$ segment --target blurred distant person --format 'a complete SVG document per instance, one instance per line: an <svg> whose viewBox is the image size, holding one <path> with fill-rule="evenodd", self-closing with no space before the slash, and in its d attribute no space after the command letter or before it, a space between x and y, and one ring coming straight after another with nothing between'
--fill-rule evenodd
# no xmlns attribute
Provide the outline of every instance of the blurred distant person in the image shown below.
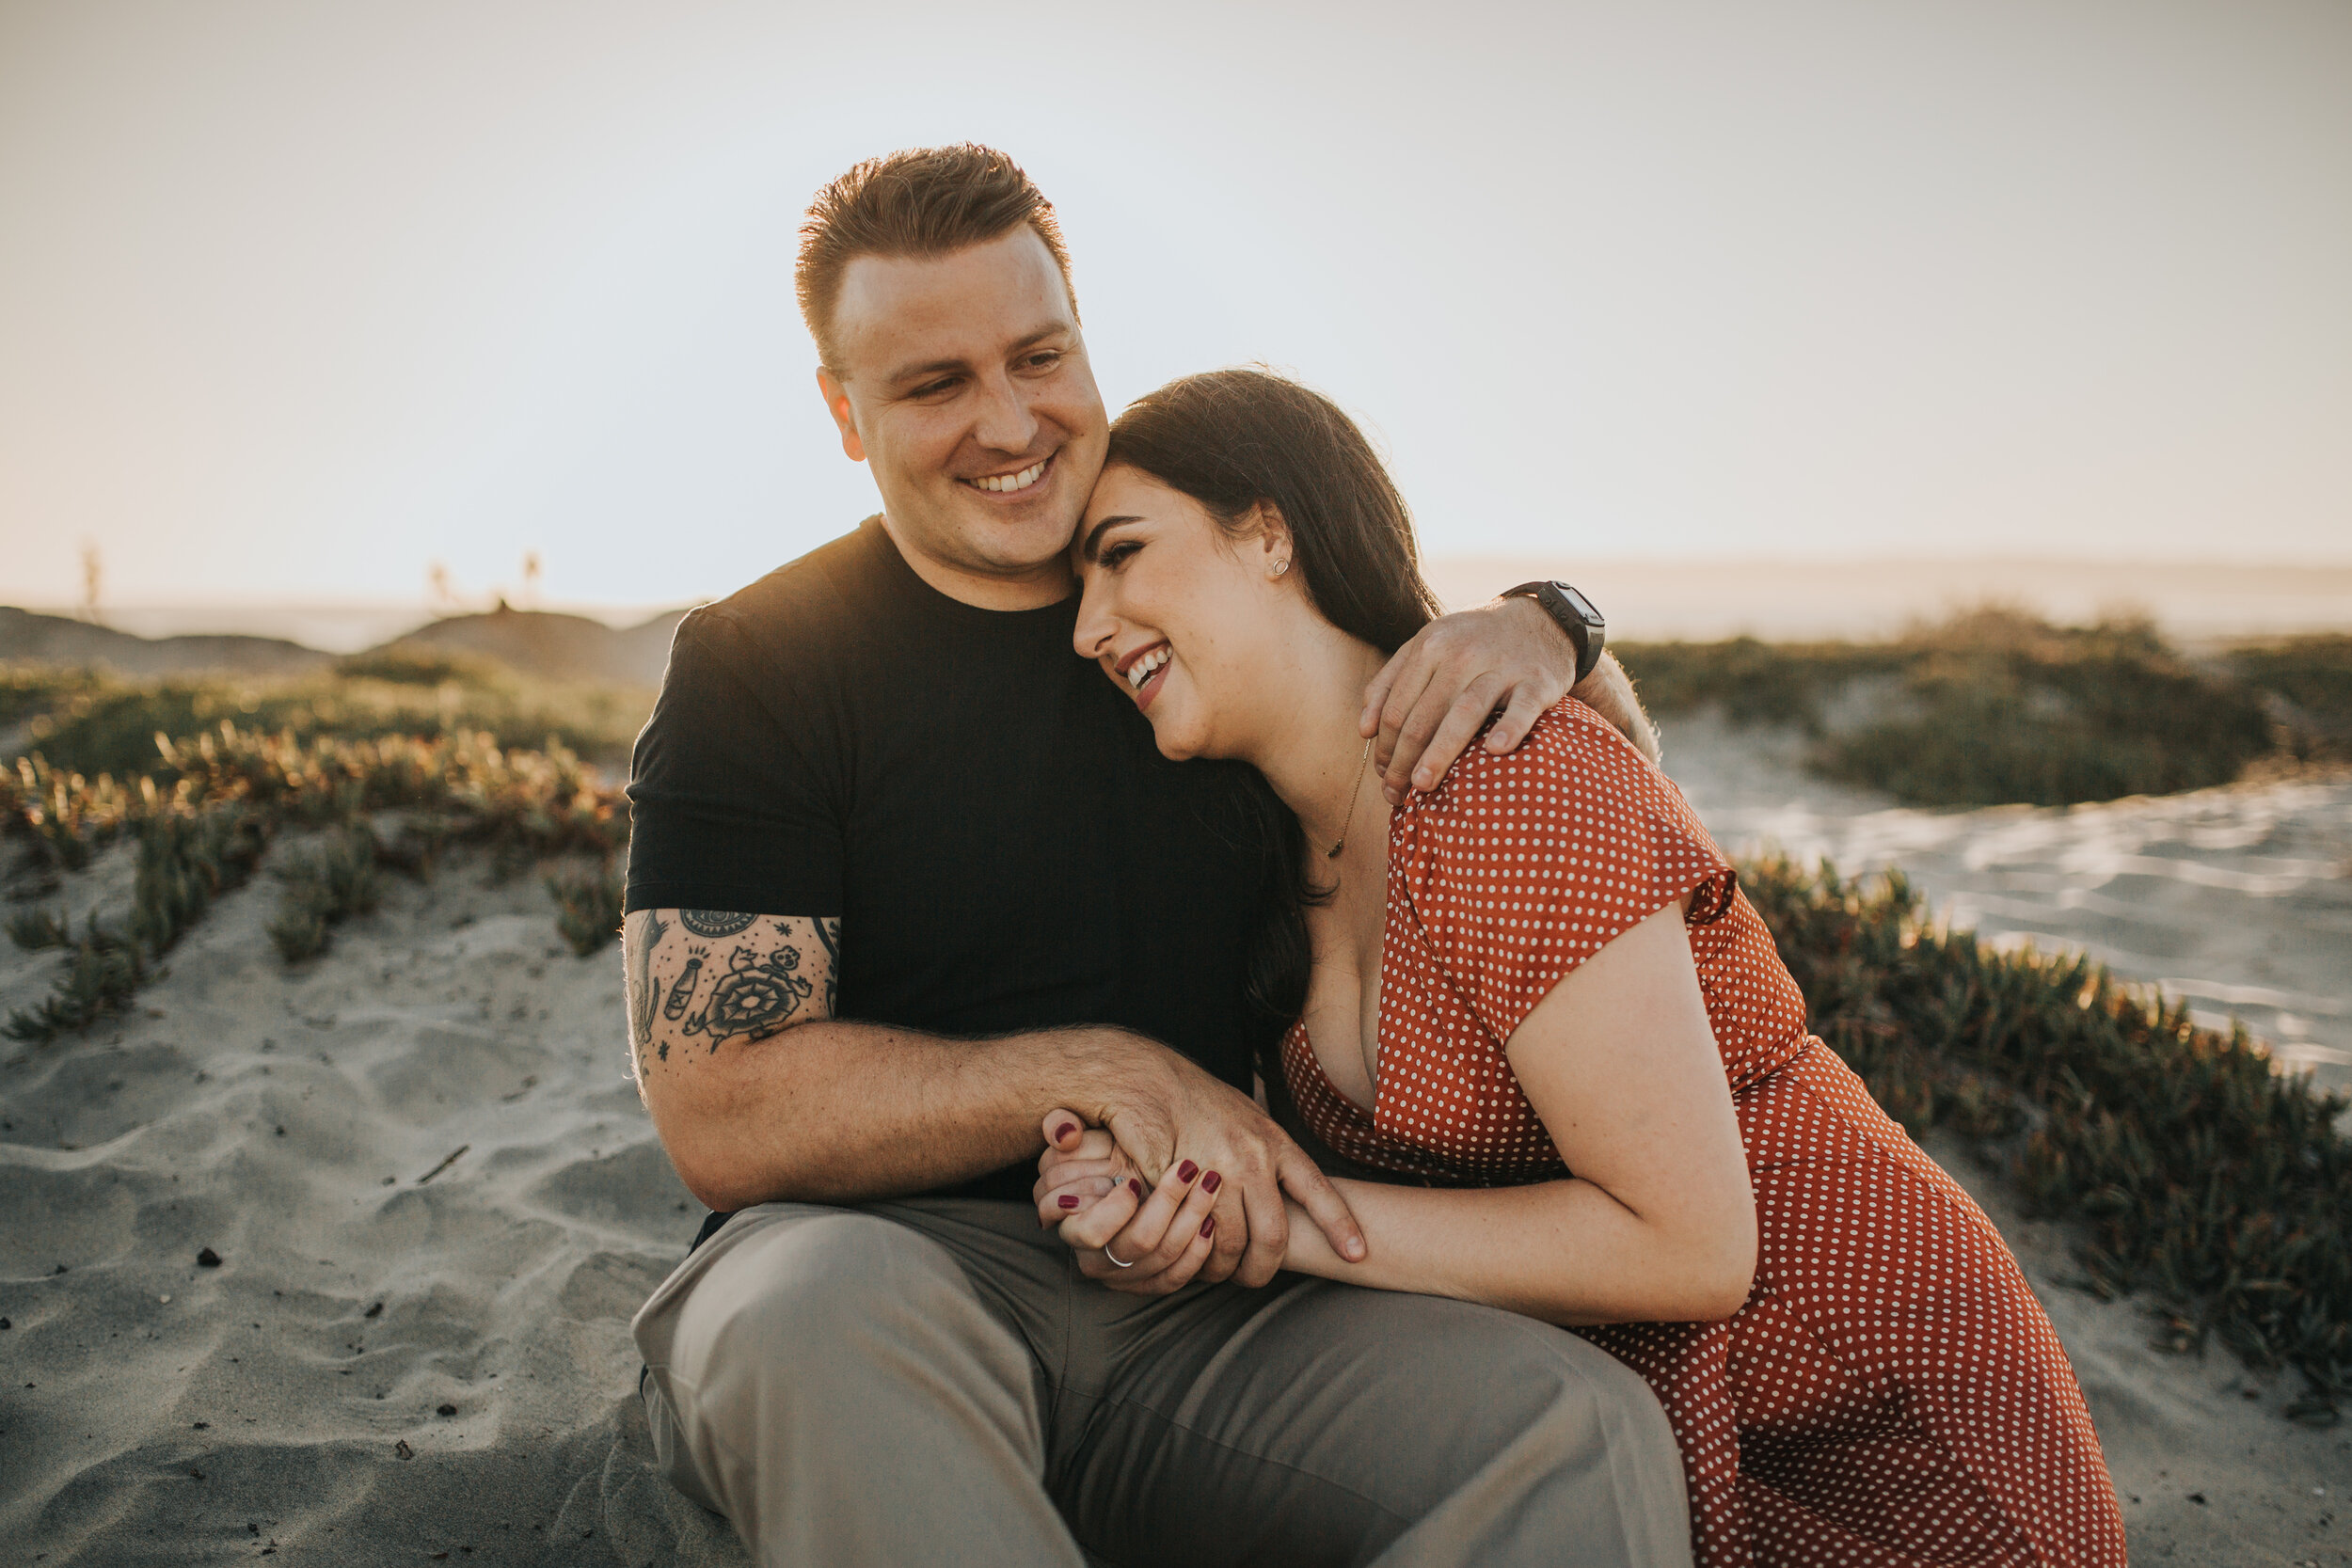
<svg viewBox="0 0 2352 1568"><path fill-rule="evenodd" d="M1337 1258L1365 1255L1359 1225L1327 1179L1251 1096L1253 1066L1289 1021L1251 1002L1251 930L1280 887L1279 804L1246 766L1168 762L1136 707L1070 653L1078 607L1070 546L1107 438L1051 205L1003 154L970 146L900 153L860 166L820 191L803 230L796 282L845 452L869 465L884 508L852 532L681 622L658 707L637 746L625 935L631 1038L642 1094L679 1175L713 1210L694 1250L635 1318L656 1453L680 1489L730 1517L765 1564L1676 1564L1689 1561L1686 1497L1671 1429L1641 1377L1575 1335L1494 1307L1277 1274L1302 1224ZM1397 792L1432 783L1501 708L1485 744L1504 751L1576 683L1580 646L1539 603L1513 600L1431 623L1361 692L1358 768ZM1174 1293L1104 1290L1029 1209L1042 1117L1055 1105L1114 1132L1148 1176L1202 1194L1197 1278ZM1623 677L1605 663L1576 689L1646 739Z"/></svg>

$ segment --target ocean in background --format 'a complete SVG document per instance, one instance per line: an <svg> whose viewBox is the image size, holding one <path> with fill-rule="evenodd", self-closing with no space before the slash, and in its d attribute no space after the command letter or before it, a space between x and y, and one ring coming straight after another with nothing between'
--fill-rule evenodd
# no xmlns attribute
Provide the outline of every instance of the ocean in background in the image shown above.
<svg viewBox="0 0 2352 1568"><path fill-rule="evenodd" d="M2147 614L2174 641L2193 646L2221 640L2352 630L2352 564L2292 565L1984 559L1835 562L1615 560L1564 551L1556 556L1454 556L1432 558L1426 572L1444 603L1458 609L1521 581L1549 577L1574 581L1600 607L1617 641L1712 640L1748 634L1766 640L1870 639L1897 634L1910 624L1994 601L2022 608L2056 624L2081 626L2110 612ZM376 646L439 615L491 609L490 600L433 608L419 597L245 603L143 603L101 607L104 625L141 637L229 633L278 637L338 654ZM583 614L618 627L636 626L675 605L549 602L517 606ZM26 604L25 608L63 616L78 613L73 606Z"/></svg>
<svg viewBox="0 0 2352 1568"><path fill-rule="evenodd" d="M1565 551L1560 557L1452 557L1430 560L1425 573L1444 602L1453 608L1480 602L1502 589L1538 578L1562 578L1583 589L1608 618L1611 638L1620 641L1713 641L1746 634L1765 641L1873 640L1992 602L2020 609L2057 625L2086 626L2113 613L2146 615L2174 641L2191 646L2225 640L2352 630L2352 565L2291 565L1987 559L1819 562L1705 560L1675 561L1579 560Z"/></svg>

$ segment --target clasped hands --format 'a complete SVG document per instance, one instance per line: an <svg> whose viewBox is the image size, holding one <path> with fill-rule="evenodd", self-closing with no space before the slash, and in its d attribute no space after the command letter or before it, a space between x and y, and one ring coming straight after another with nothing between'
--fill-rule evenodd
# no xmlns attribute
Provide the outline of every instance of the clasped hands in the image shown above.
<svg viewBox="0 0 2352 1568"><path fill-rule="evenodd" d="M1043 1121L1047 1146L1034 1190L1041 1224L1058 1227L1060 1238L1077 1251L1081 1272L1113 1289L1142 1295L1168 1294L1196 1280L1263 1286L1283 1267L1292 1224L1315 1225L1343 1258L1359 1261L1366 1255L1362 1233L1342 1196L1310 1158L1253 1101L1229 1089L1230 1101L1205 1121L1159 1136L1158 1118L1116 1117L1114 1123L1162 1158L1142 1159L1113 1129L1088 1126L1075 1113L1055 1110Z"/></svg>

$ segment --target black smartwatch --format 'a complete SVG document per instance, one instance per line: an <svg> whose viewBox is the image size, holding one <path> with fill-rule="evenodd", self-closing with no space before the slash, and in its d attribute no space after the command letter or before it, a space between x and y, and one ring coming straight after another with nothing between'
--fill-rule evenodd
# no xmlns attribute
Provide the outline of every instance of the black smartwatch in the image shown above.
<svg viewBox="0 0 2352 1568"><path fill-rule="evenodd" d="M1606 642L1606 621L1597 610L1580 591L1564 581L1531 581L1507 590L1501 597L1533 597L1568 636L1577 650L1575 683L1581 684L1597 666Z"/></svg>

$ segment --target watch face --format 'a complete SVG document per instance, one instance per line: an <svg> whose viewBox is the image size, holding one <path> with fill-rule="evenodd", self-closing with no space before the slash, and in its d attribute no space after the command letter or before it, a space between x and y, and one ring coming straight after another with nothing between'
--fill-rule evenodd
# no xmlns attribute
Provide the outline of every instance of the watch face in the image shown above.
<svg viewBox="0 0 2352 1568"><path fill-rule="evenodd" d="M1590 625L1605 625L1604 619L1592 603L1574 587L1564 582L1555 582L1554 586L1579 618Z"/></svg>

